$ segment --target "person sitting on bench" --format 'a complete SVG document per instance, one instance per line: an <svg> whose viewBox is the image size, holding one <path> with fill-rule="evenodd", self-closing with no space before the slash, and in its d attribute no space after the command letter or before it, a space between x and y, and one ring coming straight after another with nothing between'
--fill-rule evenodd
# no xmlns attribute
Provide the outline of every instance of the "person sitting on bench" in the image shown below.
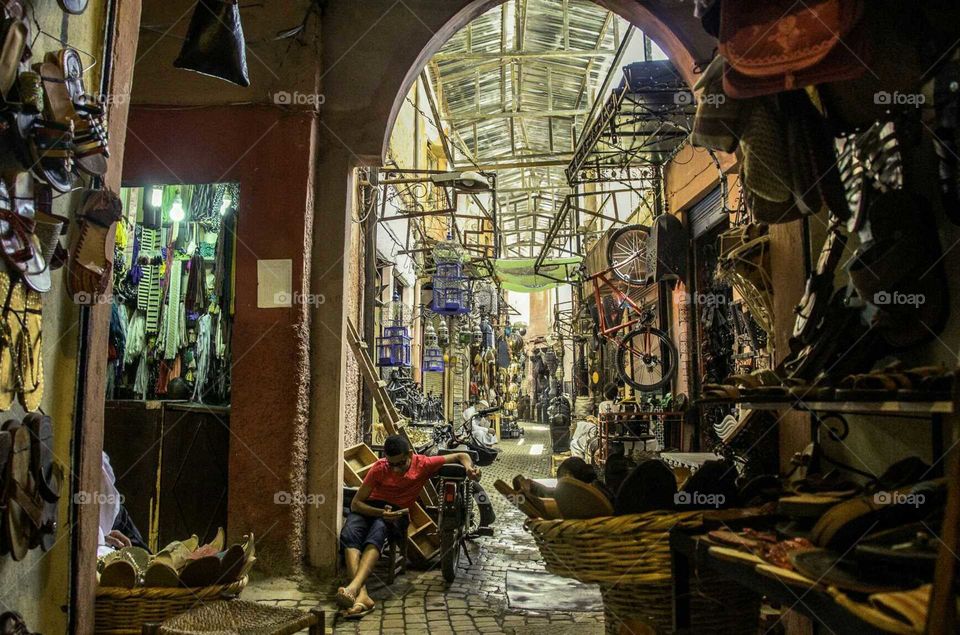
<svg viewBox="0 0 960 635"><path fill-rule="evenodd" d="M344 609L343 617L358 618L372 611L375 604L366 591L365 582L378 559L388 537L392 540L405 541L409 519L409 507L414 504L427 480L445 464L460 463L466 468L468 477L474 480L479 479L479 471L474 468L469 453L459 453L429 457L414 453L407 439L399 435L390 435L384 442L384 458L379 459L368 471L361 486L352 500L349 513L340 532L340 540L344 553L347 571L351 579L347 585L338 589L336 597L337 604Z"/></svg>

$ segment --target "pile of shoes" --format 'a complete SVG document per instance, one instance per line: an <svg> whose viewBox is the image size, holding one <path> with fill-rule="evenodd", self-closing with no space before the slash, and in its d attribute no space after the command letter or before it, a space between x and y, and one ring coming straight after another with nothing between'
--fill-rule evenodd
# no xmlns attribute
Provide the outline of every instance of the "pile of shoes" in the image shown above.
<svg viewBox="0 0 960 635"><path fill-rule="evenodd" d="M19 308L11 305L11 293L25 295L26 311L40 302L36 294L51 290L51 272L69 263L68 291L75 303L89 305L97 303L110 282L114 253L115 224L121 215L120 201L114 193L97 188L84 191L76 216L81 228L70 256L61 244L61 236L66 234L71 219L53 213L54 192L67 193L101 182L108 168L107 128L99 98L88 94L84 80L84 65L79 51L69 47L48 53L43 60L32 64L30 20L22 0L7 0L0 11L0 147L0 167L6 176L0 180L0 238L5 314ZM20 345L16 338L5 332L7 346ZM38 332L30 339L39 351ZM38 331L41 320L33 320Z"/></svg>
<svg viewBox="0 0 960 635"><path fill-rule="evenodd" d="M196 535L184 541L174 541L153 556L140 547L125 547L100 558L98 568L100 586L125 588L146 587L186 587L191 588L230 584L242 579L248 574L256 559L253 534L246 536L243 542L225 548L224 530L219 529L214 540L201 546Z"/></svg>
<svg viewBox="0 0 960 635"><path fill-rule="evenodd" d="M0 490L2 494L0 505L0 554L8 554L16 561L22 560L30 550L38 547L45 551L50 550L56 541L58 503L64 478L61 466L54 461L53 446L53 427L50 417L37 413L26 414L23 420L9 419L0 426Z"/></svg>

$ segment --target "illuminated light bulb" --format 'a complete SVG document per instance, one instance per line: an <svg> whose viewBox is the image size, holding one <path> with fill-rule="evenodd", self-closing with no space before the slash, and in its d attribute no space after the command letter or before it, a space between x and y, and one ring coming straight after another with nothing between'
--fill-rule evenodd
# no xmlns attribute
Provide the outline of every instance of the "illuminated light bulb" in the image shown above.
<svg viewBox="0 0 960 635"><path fill-rule="evenodd" d="M163 192L161 187L154 187L151 189L150 202L151 206L155 208L159 208L162 204L162 196Z"/></svg>
<svg viewBox="0 0 960 635"><path fill-rule="evenodd" d="M181 199L178 194L171 207L169 214L170 219L175 222L179 222L185 219L185 214L182 203Z"/></svg>

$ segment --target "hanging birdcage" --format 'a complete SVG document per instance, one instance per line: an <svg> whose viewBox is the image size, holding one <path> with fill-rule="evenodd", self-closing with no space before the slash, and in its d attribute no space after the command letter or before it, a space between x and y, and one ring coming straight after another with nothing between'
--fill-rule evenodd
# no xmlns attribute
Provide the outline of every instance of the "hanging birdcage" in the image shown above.
<svg viewBox="0 0 960 635"><path fill-rule="evenodd" d="M443 350L438 346L425 346L423 354L423 370L426 372L442 372L444 369L444 357Z"/></svg>
<svg viewBox="0 0 960 635"><path fill-rule="evenodd" d="M437 342L441 347L445 347L449 344L450 340L450 336L449 327L447 326L446 319L442 318L441 319L439 326L437 330Z"/></svg>
<svg viewBox="0 0 960 635"><path fill-rule="evenodd" d="M433 255L435 270L432 281L432 294L431 309L436 313L443 315L458 315L470 312L470 279L463 274L463 258L459 245L452 241L452 237L448 234L447 240L439 242L433 250Z"/></svg>
<svg viewBox="0 0 960 635"><path fill-rule="evenodd" d="M395 295L393 301L384 306L384 323L381 337L376 338L377 360L380 367L409 367L411 363L411 339L408 328L405 322L405 311L399 296Z"/></svg>

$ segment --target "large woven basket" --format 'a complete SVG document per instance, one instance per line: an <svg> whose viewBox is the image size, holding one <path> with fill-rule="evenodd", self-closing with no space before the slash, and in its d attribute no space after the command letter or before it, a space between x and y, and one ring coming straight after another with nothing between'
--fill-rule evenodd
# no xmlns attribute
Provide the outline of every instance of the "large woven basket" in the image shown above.
<svg viewBox="0 0 960 635"><path fill-rule="evenodd" d="M98 635L139 635L142 630L142 625L147 622L162 622L169 618L180 614L198 605L218 600L238 597L249 579L245 577L230 584L193 588L159 587L140 587L131 589L111 587L98 587L96 596L95 613L95 630Z"/></svg>
<svg viewBox="0 0 960 635"><path fill-rule="evenodd" d="M607 633L618 633L620 624L641 622L660 633L669 633L672 629L672 582L669 531L676 526L694 528L701 524L701 514L697 512L654 511L635 515L603 517L584 520L528 520L526 526L535 539L548 570L553 574L599 585L603 599ZM752 635L757 632L760 597L735 584L724 583L714 575L697 571L691 578L691 632L699 634Z"/></svg>

